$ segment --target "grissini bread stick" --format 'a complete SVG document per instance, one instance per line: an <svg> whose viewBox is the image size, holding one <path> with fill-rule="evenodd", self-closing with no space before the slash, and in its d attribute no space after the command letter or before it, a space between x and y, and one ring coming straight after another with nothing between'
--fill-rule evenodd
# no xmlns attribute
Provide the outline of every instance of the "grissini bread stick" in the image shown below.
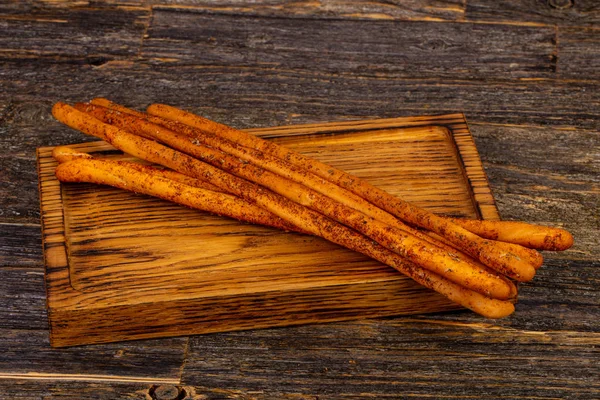
<svg viewBox="0 0 600 400"><path fill-rule="evenodd" d="M485 238L504 242L520 244L530 248L540 250L563 251L571 247L574 241L573 236L567 231L563 229L538 225L517 221L502 221L502 223L497 223L500 221L475 220L454 218L453 222L478 235Z"/></svg>
<svg viewBox="0 0 600 400"><path fill-rule="evenodd" d="M153 167L123 161L101 160L89 158L74 158L63 162L57 167L56 174L57 178L64 182L86 182L110 185L131 191L151 195L189 207L206 211L259 225L264 225L288 231L299 230L285 221L261 208L246 202L241 202L234 196L227 194L187 185L167 178L161 173L162 171Z"/></svg>
<svg viewBox="0 0 600 400"><path fill-rule="evenodd" d="M522 222L502 221L485 221L466 219L451 219L454 223L484 238L518 244L532 249L543 250L565 250L572 246L574 237L566 230ZM143 118L148 118L150 122L162 125L168 128L189 135L189 129L194 127L187 125L178 121L164 118L153 115L156 119L150 118L148 114L130 109L103 98L94 98L91 103L134 115ZM542 260L538 257L535 267L539 267ZM209 132L204 132L210 137L217 136ZM249 147L239 145L236 147L249 149Z"/></svg>
<svg viewBox="0 0 600 400"><path fill-rule="evenodd" d="M232 207L223 207L223 201L227 202L232 196L221 193L216 193L192 187L149 173L151 167L129 169L126 164L105 160L78 158L60 164L56 170L56 175L62 182L88 182L109 185L174 201L196 208L225 215L236 206L236 202L224 203ZM309 222L304 228L311 226L315 231L340 239L341 244L353 250L360 252L397 269L427 288L434 290L461 305L489 318L502 318L514 312L514 303L489 298L451 282L431 272L418 267L352 230L334 222L319 214L316 220L322 225L318 227ZM291 202L291 207L301 214L309 210Z"/></svg>
<svg viewBox="0 0 600 400"><path fill-rule="evenodd" d="M191 142L189 138L148 122L131 115L118 112L104 113L95 106L78 104L76 108L86 111L116 127L144 137L150 137L168 145L174 149L259 185L300 204L306 206L354 229L376 241L383 246L434 272L454 282L494 298L507 299L511 296L511 287L497 274L452 255L445 250L430 243L350 208L304 186L252 164L241 161L237 158L214 149Z"/></svg>
<svg viewBox="0 0 600 400"><path fill-rule="evenodd" d="M544 250L565 250L572 245L573 239L569 232L559 229L521 222L515 223L508 221L484 221L482 225L479 220L461 219L451 219L454 223L484 238L518 244L531 249ZM259 162L266 161L260 166L298 181L304 177L292 174L294 169L299 169L286 161L259 151L240 145L210 132L200 130L177 120L173 120L130 109L104 98L95 98L90 103L134 115L140 118L144 118L153 123L164 126L174 131L202 140L206 144L235 155L248 159L252 157ZM335 199L355 208L355 198L359 199L360 205L367 214L378 219L382 218L366 212L370 203L357 195L353 197L351 192L336 185L337 189L333 189L322 183L321 188L314 187L314 189ZM542 263L542 258L535 251L523 254L519 253L518 256L529 259L533 266L537 269ZM512 247L511 251L518 252L518 248ZM384 212L381 208L376 208L378 213ZM271 160L279 160L279 164ZM301 170L306 174L307 170ZM515 234L514 230L520 232Z"/></svg>
<svg viewBox="0 0 600 400"><path fill-rule="evenodd" d="M317 192L310 196L318 206L329 202L323 196L329 197L364 214L439 248L467 263L472 263L473 259L463 254L458 250L446 244L431 238L426 234L408 226L390 214L348 191L309 172L297 168L277 158L235 144L225 139L210 134L206 134L175 121L165 120L159 117L149 116L143 118L144 114L102 99L96 99L91 102L99 104L75 104L76 109L90 113L102 121L130 130L135 129L135 134L156 139L195 157L208 154L204 160L215 165L214 160L225 157L211 149L214 148L263 168L271 173L257 172L249 172L250 176L244 175L244 178L251 179L255 176L263 178L276 174L301 184ZM494 269L516 280L524 281L532 279L535 271L532 267L527 270L519 269L520 265L506 263L501 266L496 265ZM541 265L541 260L536 259L537 252L521 247L514 246L518 256L536 266ZM180 133L189 138L189 140L181 139ZM484 266L477 260L476 264L480 267ZM110 105L110 109L100 104ZM210 149L199 145L206 144ZM277 177L271 177L271 181ZM225 164L216 166L221 167Z"/></svg>
<svg viewBox="0 0 600 400"><path fill-rule="evenodd" d="M148 107L147 112L151 114L178 121L210 133L218 135L237 143L283 159L298 167L303 168L358 195L399 218L408 224L432 231L446 238L456 247L468 254L478 259L483 263L497 270L516 268L521 271L519 279L525 281L530 280L535 274L535 267L527 260L517 254L520 250L512 251L519 245L507 244L497 247L495 241L481 238L447 219L415 206L371 185L365 181L333 167L252 135L164 104L154 104Z"/></svg>
<svg viewBox="0 0 600 400"><path fill-rule="evenodd" d="M98 119L108 123L119 122L120 126L137 124L143 130L137 134L147 135L157 131L163 130L163 135L169 135L164 129L179 133L193 139L192 143L205 145L222 151L261 167L267 170L297 182L360 212L395 227L452 252L460 251L447 245L440 246L439 242L430 239L431 233L419 231L407 225L394 216L353 193L306 170L296 167L285 161L257 150L250 149L213 134L204 132L179 122L136 111L102 98L92 100L91 104L75 104L76 108L94 115ZM517 246L513 246L509 249L522 259L530 263L536 268L542 265L542 259L539 253L533 250ZM512 271L513 276L526 276L518 271Z"/></svg>
<svg viewBox="0 0 600 400"><path fill-rule="evenodd" d="M152 174L155 175L194 187L205 189L217 192L225 193L227 192L205 181L188 176L172 170L152 166ZM52 156L60 163L82 158L89 159L93 159L94 157L88 153L76 150L69 146L56 146L52 152ZM135 162L128 162L128 167L142 169L148 167ZM244 202L244 200L238 198L239 201Z"/></svg>
<svg viewBox="0 0 600 400"><path fill-rule="evenodd" d="M230 191L234 194L272 212L290 223L304 229L298 215L286 208L289 200L261 187L209 165L194 158L153 141L104 123L87 114L61 103L57 103L53 109L53 115L60 121L85 133L103 138L117 148L136 157L160 164L190 176L210 179L211 183ZM399 243L394 243L382 229L377 230L377 225L370 226L371 218L355 214L348 217L347 221L353 225L360 228L374 236L374 240L380 239L397 251L401 244L409 248L404 254L423 263L422 267L428 267L445 274L454 280L462 282L470 288L476 288L487 295L507 299L511 294L511 289L504 280L460 262L447 254L430 251L430 247L418 247L413 245L414 239L401 234L391 235L399 238ZM455 269L447 268L448 265L471 272L464 275L457 273Z"/></svg>

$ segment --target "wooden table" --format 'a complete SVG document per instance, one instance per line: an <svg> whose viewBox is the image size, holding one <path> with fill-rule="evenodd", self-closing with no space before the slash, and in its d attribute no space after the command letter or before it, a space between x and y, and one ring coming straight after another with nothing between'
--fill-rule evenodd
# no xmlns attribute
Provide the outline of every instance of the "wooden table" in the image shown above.
<svg viewBox="0 0 600 400"><path fill-rule="evenodd" d="M410 397L555 398L600 398L600 241L600 4L595 0L414 0L398 2L325 0L320 2L271 0L218 2L209 0L37 1L0 2L0 251L0 398L7 399L71 398L76 399L305 399ZM48 111L55 101L83 101L102 95L138 109L157 101L185 107L216 120L243 128L301 123L465 112L503 218L563 226L574 234L577 244L568 252L546 255L545 265L533 282L522 286L516 314L501 321L486 320L467 311L111 344L57 349L49 347L34 148L92 140L55 122Z"/></svg>

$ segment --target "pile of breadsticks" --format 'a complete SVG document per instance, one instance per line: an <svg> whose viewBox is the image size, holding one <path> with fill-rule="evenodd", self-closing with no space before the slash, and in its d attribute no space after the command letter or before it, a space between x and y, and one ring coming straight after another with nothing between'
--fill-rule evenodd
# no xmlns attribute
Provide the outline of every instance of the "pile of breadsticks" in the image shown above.
<svg viewBox="0 0 600 400"><path fill-rule="evenodd" d="M145 113L129 109L104 99L100 98L73 106L58 102L53 108L54 117L70 127L102 139L128 154L156 165L150 166L137 163L96 158L63 146L55 148L53 154L59 163L55 175L62 182L88 182L108 185L169 200L190 207L249 222L315 235L368 256L392 267L424 286L440 293L455 302L488 318L500 318L513 313L517 290L515 283L531 280L542 263L542 257L537 250L564 250L572 245L573 237L565 230L514 222L450 219L426 211L389 194L350 174L260 138L167 105L152 104Z"/></svg>

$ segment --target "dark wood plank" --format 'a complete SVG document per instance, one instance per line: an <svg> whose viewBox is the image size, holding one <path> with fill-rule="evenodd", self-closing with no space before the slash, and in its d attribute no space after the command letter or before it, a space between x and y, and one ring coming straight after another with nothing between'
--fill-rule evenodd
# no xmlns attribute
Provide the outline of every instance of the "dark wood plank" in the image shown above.
<svg viewBox="0 0 600 400"><path fill-rule="evenodd" d="M62 349L50 348L47 330L9 330L1 329L2 339L0 345L0 378L18 378L30 376L36 376L40 379L133 381L135 382L178 383L180 370L183 363L187 338L179 338L133 342Z"/></svg>
<svg viewBox="0 0 600 400"><path fill-rule="evenodd" d="M11 0L0 3L0 14L5 15L37 14L42 15L55 12L68 13L80 8L86 8L103 9L128 6L139 7L147 4L147 0L81 0L75 1L61 0L49 1L27 0Z"/></svg>
<svg viewBox="0 0 600 400"><path fill-rule="evenodd" d="M366 393L375 398L397 398L400 389L403 397L449 397L478 396L482 398L561 398L576 394L588 399L600 396L600 384L596 378L600 372L600 364L587 362L600 356L597 349L587 343L597 343L600 337L597 332L585 334L567 331L546 333L516 329L500 324L491 325L484 321L465 323L461 321L462 314L454 314L453 321L414 318L410 319L374 320L343 324L304 327L282 330L267 330L206 336L193 338L183 379L185 384L199 382L208 387L221 388L259 398L322 398L361 398ZM559 344L553 347L549 353L549 344Z"/></svg>
<svg viewBox="0 0 600 400"><path fill-rule="evenodd" d="M0 146L12 157L19 157L25 159L35 159L35 148L50 145L57 145L67 140L72 142L89 140L87 136L73 130L64 130L62 126L55 121L51 114L52 104L57 101L43 96L32 96L32 101L11 101L7 103L1 120L1 128L3 133L0 137ZM76 69L81 77L85 76L86 68ZM56 71L62 70L59 66Z"/></svg>
<svg viewBox="0 0 600 400"><path fill-rule="evenodd" d="M48 99L20 102L8 101L0 121L0 146L5 150L5 154L0 155L0 183L3 189L3 196L0 196L0 223L39 225L39 199L37 193L37 174L35 158L35 148L49 144L54 145L92 140L94 139L73 130L66 130L54 120L51 114L52 101ZM19 229L6 227L8 233L13 231L7 229ZM28 242L24 247L31 248ZM20 235L29 233L16 233Z"/></svg>
<svg viewBox="0 0 600 400"><path fill-rule="evenodd" d="M153 6L154 10L182 10L188 12L198 11L199 12L241 15L274 16L283 16L287 18L334 18L357 19L386 19L409 20L459 20L463 18L466 0L405 0L400 2L379 0L356 0L352 1L336 0L323 0L318 2L308 1L262 0L249 2L230 1L192 0L155 0Z"/></svg>
<svg viewBox="0 0 600 400"><path fill-rule="evenodd" d="M41 379L86 379L90 380L103 379L174 383L178 381L187 345L187 338L141 341L108 345L80 347L58 350L50 347L47 319L43 268L20 268L8 265L0 267L0 348L0 379L38 376Z"/></svg>
<svg viewBox="0 0 600 400"><path fill-rule="evenodd" d="M20 267L39 267L42 262L42 252L41 245L42 241L41 234L41 226L35 223L29 224L17 223L19 224L0 223L0 266L10 265Z"/></svg>
<svg viewBox="0 0 600 400"><path fill-rule="evenodd" d="M559 30L558 51L559 55L557 69L559 76L566 79L573 79L598 80L600 77L600 52L597 51L600 47L600 29L584 28L563 28Z"/></svg>
<svg viewBox="0 0 600 400"><path fill-rule="evenodd" d="M29 400L50 399L95 400L136 399L171 400L175 398L181 400L197 400L195 388L183 387L169 384L155 383L122 382L109 380L90 380L84 381L70 380L57 380L37 378L33 376L24 376L26 377L0 379L0 400ZM227 397L205 397L205 399L222 399ZM181 392L181 397L170 396L173 392L176 396Z"/></svg>
<svg viewBox="0 0 600 400"><path fill-rule="evenodd" d="M22 158L17 156L0 156L0 184L2 187L2 196L0 196L0 223L29 224L39 224L39 202L37 186L37 173L35 167L34 160L26 157Z"/></svg>
<svg viewBox="0 0 600 400"><path fill-rule="evenodd" d="M44 277L43 268L41 264L36 268L21 268L3 264L0 269L0 305L0 329L6 332L14 330L20 331L29 330L36 330L44 333L49 337L46 309L46 296L44 284Z"/></svg>
<svg viewBox="0 0 600 400"><path fill-rule="evenodd" d="M595 0L479 0L467 0L466 16L467 20L487 21L522 24L540 24L564 26L596 26L600 21L600 4Z"/></svg>
<svg viewBox="0 0 600 400"><path fill-rule="evenodd" d="M265 18L156 10L141 53L143 57L166 65L232 66L273 69L328 72L335 75L348 74L375 77L421 77L452 78L463 77L471 79L485 77L506 78L550 76L555 70L555 28L490 24L331 20L324 23L320 20L279 18L273 17Z"/></svg>
<svg viewBox="0 0 600 400"><path fill-rule="evenodd" d="M28 400L51 399L94 400L136 399L155 400L223 400L256 399L255 395L251 394L247 396L235 391L231 391L221 388L210 388L200 385L188 386L160 383L146 383L96 379L87 381L67 380L38 379L34 376L27 376L16 379L0 379L0 400Z"/></svg>
<svg viewBox="0 0 600 400"><path fill-rule="evenodd" d="M0 41L3 45L0 60L12 60L16 59L55 62L65 62L88 63L94 65L100 65L110 60L132 57L138 54L142 38L147 26L151 10L140 2L83 2L40 2L28 1L18 7L15 2L4 3L0 7Z"/></svg>
<svg viewBox="0 0 600 400"><path fill-rule="evenodd" d="M242 66L189 66L169 67L168 63L158 65L134 64L115 62L96 68L90 66L60 65L40 66L16 63L4 69L0 81L5 89L0 95L0 100L10 97L13 104L44 102L48 108L55 101L84 101L95 96L104 96L133 107L143 108L153 102L163 102L183 107L211 118L241 128L353 119L451 113L466 111L468 121L586 128L597 129L600 115L598 104L600 93L597 82L581 82L546 80L466 80L448 79L441 82L435 79L405 79L388 76L365 76L358 74L339 74L314 70L297 70L279 69L276 75L271 68L249 68ZM68 85L49 85L40 93L37 82L67 82L70 78L73 82ZM27 74L30 79L22 80L23 74Z"/></svg>

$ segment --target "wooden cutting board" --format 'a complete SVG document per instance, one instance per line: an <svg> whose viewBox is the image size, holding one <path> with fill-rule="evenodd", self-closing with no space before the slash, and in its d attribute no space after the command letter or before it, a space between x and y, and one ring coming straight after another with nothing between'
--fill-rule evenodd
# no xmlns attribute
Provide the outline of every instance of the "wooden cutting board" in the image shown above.
<svg viewBox="0 0 600 400"><path fill-rule="evenodd" d="M49 323L52 346L63 346L344 320L371 317L437 312L459 308L443 297L420 286L391 268L318 238L251 225L189 209L154 198L91 184L61 184L54 176L55 162L51 156L52 147L38 148L38 160ZM462 113L449 115L289 126L248 130L254 134L274 140L298 151L348 171L392 193L438 213L473 218L498 219L498 214L476 149ZM103 141L72 146L78 149L112 158L127 158Z"/></svg>

